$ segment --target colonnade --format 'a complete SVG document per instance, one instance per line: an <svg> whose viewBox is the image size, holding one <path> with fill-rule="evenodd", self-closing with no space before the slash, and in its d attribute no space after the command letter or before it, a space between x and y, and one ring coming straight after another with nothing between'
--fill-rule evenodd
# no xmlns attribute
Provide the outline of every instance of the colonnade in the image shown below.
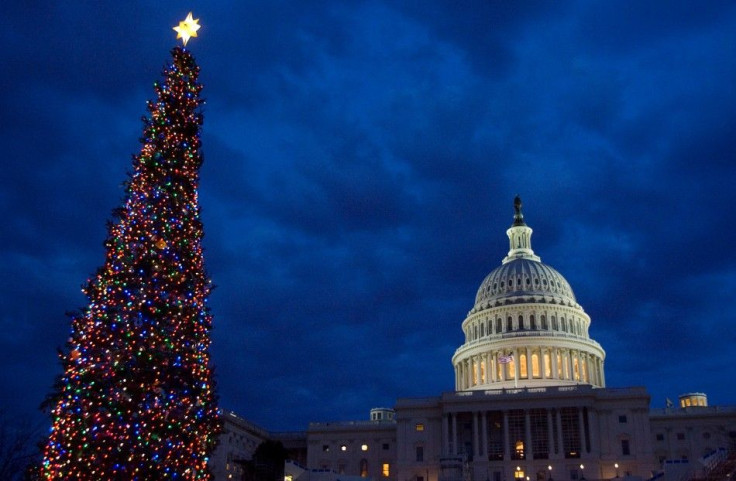
<svg viewBox="0 0 736 481"><path fill-rule="evenodd" d="M536 348L532 347L518 348L492 351L466 357L455 364L456 391L465 390L485 386L491 387L495 383L535 379L543 380L548 379L572 381L605 388L603 360L597 356L581 350L547 347ZM509 363L509 350L512 357Z"/></svg>
<svg viewBox="0 0 736 481"><path fill-rule="evenodd" d="M596 445L597 432L589 427L595 425L595 411L582 407L570 407L553 409L521 409L494 411L480 411L445 413L442 419L443 456L467 455L475 460L522 460L579 458L591 452L591 447ZM458 427L469 422L472 427L471 438L463 437ZM496 426L499 420L502 427L499 434Z"/></svg>

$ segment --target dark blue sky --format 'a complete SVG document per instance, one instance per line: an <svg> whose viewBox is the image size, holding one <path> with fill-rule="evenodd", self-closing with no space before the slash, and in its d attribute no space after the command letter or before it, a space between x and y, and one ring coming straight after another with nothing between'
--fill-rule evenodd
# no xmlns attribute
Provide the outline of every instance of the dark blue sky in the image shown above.
<svg viewBox="0 0 736 481"><path fill-rule="evenodd" d="M505 231L512 221L514 195L521 194L536 253L566 277L592 320L591 334L607 351L606 370L608 386L647 385L655 407L688 391L706 391L711 404L735 404L736 284L736 12L735 2L637 1L596 2L378 1L88 2L35 1L4 6L0 23L0 145L3 149L0 202L3 214L0 275L0 410L32 418L59 371L55 349L66 341L70 325L65 313L86 304L79 287L102 262L106 222L121 200L131 155L138 152L145 103L176 40L171 28L191 10L204 26L189 45L201 67L206 99L201 194L208 271L217 287L210 300L215 318L213 352L222 405L271 430L303 430L309 421L366 419L371 406L392 406L397 397L437 395L455 386L450 358L463 339L460 326L485 275L498 265L508 249Z"/></svg>

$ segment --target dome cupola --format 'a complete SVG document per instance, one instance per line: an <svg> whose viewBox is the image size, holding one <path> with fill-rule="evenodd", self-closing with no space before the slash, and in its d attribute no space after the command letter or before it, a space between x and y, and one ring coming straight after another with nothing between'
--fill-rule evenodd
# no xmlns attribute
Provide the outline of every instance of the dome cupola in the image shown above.
<svg viewBox="0 0 736 481"><path fill-rule="evenodd" d="M487 389L575 384L588 384L598 387L605 387L603 368L605 353L600 345L589 337L590 318L578 303L568 282L558 271L542 262L531 247L532 230L524 221L521 198L517 196L514 201L514 216L512 226L506 231L511 247L499 266L486 276L477 292L474 305L462 325L466 341L455 353L453 359L456 375L456 390Z"/></svg>

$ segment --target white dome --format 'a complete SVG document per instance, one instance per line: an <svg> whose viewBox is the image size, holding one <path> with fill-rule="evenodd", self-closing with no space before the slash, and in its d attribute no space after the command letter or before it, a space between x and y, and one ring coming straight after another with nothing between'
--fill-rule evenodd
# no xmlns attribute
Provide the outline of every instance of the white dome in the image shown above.
<svg viewBox="0 0 736 481"><path fill-rule="evenodd" d="M525 388L581 384L605 387L604 365L605 352L599 344L589 336L590 318L577 302L570 284L557 270L543 263L531 248L532 229L525 224L521 210L521 200L517 197L514 204L515 210L514 222L507 232L510 248L501 265L488 274L478 289L473 307L462 324L466 342L455 351L452 361L456 371L456 390L483 390L521 387Z"/></svg>
<svg viewBox="0 0 736 481"><path fill-rule="evenodd" d="M497 306L521 302L535 302L568 305L573 307L577 304L575 296L567 280L557 271L551 267L541 262L524 258L518 258L510 261L493 270L484 280L477 292L473 312Z"/></svg>

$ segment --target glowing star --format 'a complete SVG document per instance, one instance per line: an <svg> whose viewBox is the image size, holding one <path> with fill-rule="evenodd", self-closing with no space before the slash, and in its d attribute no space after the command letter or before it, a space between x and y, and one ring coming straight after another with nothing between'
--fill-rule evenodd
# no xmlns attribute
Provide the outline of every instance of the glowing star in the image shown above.
<svg viewBox="0 0 736 481"><path fill-rule="evenodd" d="M197 32L201 27L198 23L200 19L193 19L192 12L190 12L185 20L179 22L179 25L173 28L177 33L177 39L181 38L185 47L190 37L197 37Z"/></svg>

